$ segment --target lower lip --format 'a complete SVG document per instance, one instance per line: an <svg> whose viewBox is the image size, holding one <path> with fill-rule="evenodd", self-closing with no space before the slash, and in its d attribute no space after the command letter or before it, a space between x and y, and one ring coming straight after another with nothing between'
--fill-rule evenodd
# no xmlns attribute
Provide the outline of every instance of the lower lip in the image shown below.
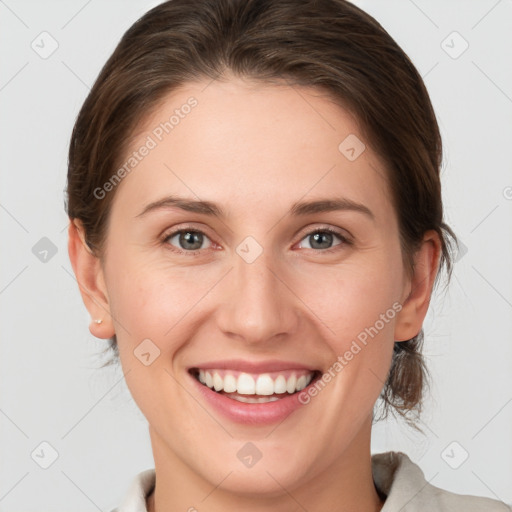
<svg viewBox="0 0 512 512"><path fill-rule="evenodd" d="M199 382L194 376L189 373L190 378L194 381L199 391L208 404L232 421L237 423L255 425L268 425L281 422L296 410L304 406L298 399L299 394L303 392L307 392L308 388L316 381L315 377L312 381L304 390L272 402L251 404L242 402L229 398L225 395L214 391L205 385Z"/></svg>

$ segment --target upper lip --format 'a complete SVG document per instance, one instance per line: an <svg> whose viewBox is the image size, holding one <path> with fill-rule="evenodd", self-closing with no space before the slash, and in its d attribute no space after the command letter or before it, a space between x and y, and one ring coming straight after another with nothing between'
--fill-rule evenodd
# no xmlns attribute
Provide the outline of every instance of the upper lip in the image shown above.
<svg viewBox="0 0 512 512"><path fill-rule="evenodd" d="M276 372L284 370L307 370L313 372L317 370L316 368L296 362L278 360L252 361L236 359L232 359L230 360L222 360L200 363L189 368L189 370L196 369L201 369L205 370L210 369L219 369L234 370L249 373L257 373Z"/></svg>

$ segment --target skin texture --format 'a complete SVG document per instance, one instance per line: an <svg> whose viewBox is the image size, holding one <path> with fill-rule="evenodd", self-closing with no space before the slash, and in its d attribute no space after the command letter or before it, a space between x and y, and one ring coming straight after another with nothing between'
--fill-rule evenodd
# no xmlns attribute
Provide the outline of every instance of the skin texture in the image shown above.
<svg viewBox="0 0 512 512"><path fill-rule="evenodd" d="M418 333L426 314L439 259L440 244L436 232L427 232L415 259L415 274L410 276L403 263L397 222L383 164L369 146L355 161L349 161L337 148L350 133L364 140L355 118L316 89L262 84L231 77L226 82L191 83L167 96L132 139L131 152L140 147L155 128L193 95L199 103L117 186L110 216L105 257L101 262L85 247L79 220L70 225L69 254L85 303L93 319L104 319L100 325L91 322L91 334L106 339L117 334L121 361L131 393L149 423L157 479L149 510L254 511L330 510L345 511L378 511L382 506L371 476L370 445L372 410L389 371L394 340L408 340ZM403 307L310 403L293 412L280 425L252 426L233 423L209 407L191 383L186 369L207 361L232 358L259 361L278 359L307 364L326 372L363 329L372 326L396 302ZM216 202L227 214L223 219L170 207L138 216L148 204L170 195ZM366 206L374 216L347 210L295 216L288 214L294 202L343 197ZM185 228L199 230L207 236L197 254L189 253L170 232ZM147 367L134 356L135 348L147 337L159 348L160 356ZM248 264L235 250L246 237L251 235L264 250L254 262ZM262 452L262 459L250 469L242 465L236 454L249 440ZM350 243L334 237L327 249L315 247L310 234L325 227L339 231Z"/></svg>

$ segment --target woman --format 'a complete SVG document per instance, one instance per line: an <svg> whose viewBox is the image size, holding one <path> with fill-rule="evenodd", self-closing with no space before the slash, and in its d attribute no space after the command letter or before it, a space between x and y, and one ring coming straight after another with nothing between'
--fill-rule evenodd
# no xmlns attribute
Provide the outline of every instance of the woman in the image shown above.
<svg viewBox="0 0 512 512"><path fill-rule="evenodd" d="M91 322L92 335L108 340L121 363L131 394L148 421L156 470L139 474L118 512L180 510L324 510L355 511L441 510L508 511L507 505L490 499L455 495L432 486L405 454L391 452L370 456L370 440L375 402L381 395L386 406L413 422L421 406L425 372L421 355L422 325L440 266L450 269L452 232L443 220L439 174L441 155L440 133L424 84L408 58L374 19L343 0L302 1L172 0L151 10L128 30L101 72L78 116L70 145L68 178L69 254Z"/></svg>

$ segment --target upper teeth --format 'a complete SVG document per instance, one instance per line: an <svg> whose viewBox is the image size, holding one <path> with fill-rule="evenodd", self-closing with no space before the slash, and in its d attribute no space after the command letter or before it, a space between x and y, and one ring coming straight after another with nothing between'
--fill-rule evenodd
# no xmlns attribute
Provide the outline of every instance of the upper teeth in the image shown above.
<svg viewBox="0 0 512 512"><path fill-rule="evenodd" d="M199 381L209 387L215 389L215 391L223 391L227 393L235 393L251 395L255 394L264 396L285 393L294 393L303 389L311 382L314 372L306 371L297 371L292 373L288 377L279 373L271 375L267 373L254 376L250 374L241 372L231 372L224 370L200 370L198 376Z"/></svg>

